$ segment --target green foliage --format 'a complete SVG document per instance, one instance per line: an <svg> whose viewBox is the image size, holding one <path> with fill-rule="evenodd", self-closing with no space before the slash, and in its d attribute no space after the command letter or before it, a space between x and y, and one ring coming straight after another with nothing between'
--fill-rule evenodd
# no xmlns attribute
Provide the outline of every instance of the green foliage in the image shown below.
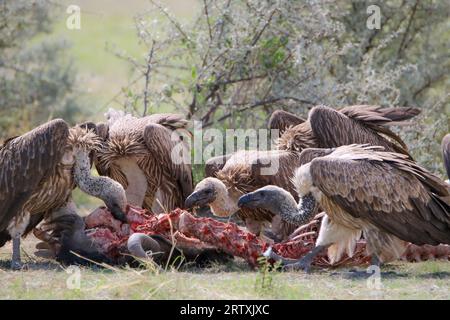
<svg viewBox="0 0 450 320"><path fill-rule="evenodd" d="M204 127L213 126L217 128L241 127L264 128L268 117L274 109L285 109L304 116L312 106L322 104L338 108L348 105L363 104L390 106L413 106L422 108L427 116L421 118L422 123L412 129L432 124L442 117L449 119L450 99L447 95L450 70L450 61L446 47L450 36L448 29L449 6L444 2L429 0L417 1L413 0L367 1L354 0L336 1L319 0L309 1L262 1L258 0L240 1L213 0L204 2L197 19L192 24L182 24L156 1L151 1L154 9L139 16L137 26L141 41L147 44L154 56L151 66L151 82L161 84L152 90L150 104L156 108L167 106L202 122ZM435 146L448 128L448 121L442 119L445 125L417 131L418 139ZM378 5L381 13L381 28L372 30L367 27L368 5ZM431 160L426 151L414 150L417 159L433 170L441 166L437 150ZM144 74L150 64L143 61L139 65L134 59L135 73ZM151 22L156 16L164 34L155 31ZM407 142L412 145L410 127L402 135L408 131ZM165 87L178 94L165 94ZM141 108L143 98L141 94L137 106Z"/></svg>
<svg viewBox="0 0 450 320"><path fill-rule="evenodd" d="M51 118L62 117L69 121L73 121L81 112L79 106L80 100L73 91L76 79L75 72L71 62L65 55L68 43L64 41L52 40L34 41L39 35L50 32L52 20L51 11L51 1L45 1L7 0L2 2L2 7L0 14L0 139L11 135L18 134L46 121Z"/></svg>

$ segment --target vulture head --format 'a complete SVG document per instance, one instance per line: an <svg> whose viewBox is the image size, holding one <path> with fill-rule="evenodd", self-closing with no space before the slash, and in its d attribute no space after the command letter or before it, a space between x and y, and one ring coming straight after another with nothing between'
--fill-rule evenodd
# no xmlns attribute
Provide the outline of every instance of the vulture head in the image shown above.
<svg viewBox="0 0 450 320"><path fill-rule="evenodd" d="M287 191L279 187L273 185L269 185L247 194L241 197L238 202L239 208L244 207L252 209L262 208L266 209L275 214L278 214L282 211L290 208L291 207L296 207L296 202L293 196Z"/></svg>
<svg viewBox="0 0 450 320"><path fill-rule="evenodd" d="M114 217L126 223L126 215L125 215L127 204L127 199L125 191L121 184L111 179L105 177L106 182L104 185L103 191L99 197L103 200L105 204L111 212Z"/></svg>
<svg viewBox="0 0 450 320"><path fill-rule="evenodd" d="M315 196L311 193L301 196L299 204L297 204L294 197L287 191L277 186L269 185L247 194L239 198L238 205L239 209L244 207L254 209L260 208L268 210L274 214L281 216L283 220L297 225L301 225L309 221L309 219L315 215L318 207Z"/></svg>
<svg viewBox="0 0 450 320"><path fill-rule="evenodd" d="M234 200L226 185L219 179L212 177L208 177L198 183L195 188L193 193L186 198L185 203L185 208L201 207L199 206L209 205L214 215L224 217L232 215L240 209L236 206L237 196Z"/></svg>

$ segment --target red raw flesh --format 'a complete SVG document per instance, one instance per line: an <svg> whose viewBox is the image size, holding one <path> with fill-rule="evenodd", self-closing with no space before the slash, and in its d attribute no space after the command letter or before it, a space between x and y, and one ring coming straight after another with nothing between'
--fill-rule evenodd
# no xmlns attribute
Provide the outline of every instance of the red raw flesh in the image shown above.
<svg viewBox="0 0 450 320"><path fill-rule="evenodd" d="M102 206L85 218L87 236L91 238L101 252L113 259L119 258L121 254L127 253L126 242L131 234L137 232L153 235L157 234L162 236L179 246L201 249L214 247L232 255L243 258L253 267L257 266L257 260L270 245L253 234L232 223L225 223L209 218L195 217L188 212L180 209L176 209L168 214L155 215L146 210L135 207L127 206L127 217L130 224L126 224L114 219L108 210ZM274 252L286 258L299 259L311 250L314 246L320 224L320 214L310 224L301 227L287 241L272 245ZM446 245L432 246L417 246L410 244L402 258L408 261L421 261L439 258L450 259L450 246ZM357 243L353 257L345 256L332 266L353 266L367 264L370 260L365 251L365 243L363 239ZM313 265L324 267L331 267L325 252L313 260Z"/></svg>
<svg viewBox="0 0 450 320"><path fill-rule="evenodd" d="M181 216L179 225L180 231L188 236L199 239L202 241L212 244L218 248L234 256L240 257L246 260L250 265L255 266L257 265L257 260L268 247L268 245L252 233L245 231L233 223L225 223L209 218L197 218L185 211Z"/></svg>

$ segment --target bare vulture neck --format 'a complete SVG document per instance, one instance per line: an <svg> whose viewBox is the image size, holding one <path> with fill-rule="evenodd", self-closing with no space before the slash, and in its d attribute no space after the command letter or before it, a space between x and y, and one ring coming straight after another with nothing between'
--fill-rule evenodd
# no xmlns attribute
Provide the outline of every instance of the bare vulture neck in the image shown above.
<svg viewBox="0 0 450 320"><path fill-rule="evenodd" d="M102 199L105 203L109 202L109 197L108 193L112 191L115 187L112 180L106 177L96 177L91 175L91 167L90 163L89 154L87 151L78 149L75 153L74 176L75 182L80 189L84 192L92 196Z"/></svg>
<svg viewBox="0 0 450 320"><path fill-rule="evenodd" d="M275 213L279 214L284 221L291 223L295 225L302 225L309 222L314 216L316 211L317 206L317 202L311 192L301 197L298 204L295 201L292 195L286 192L286 201L281 202L278 209Z"/></svg>

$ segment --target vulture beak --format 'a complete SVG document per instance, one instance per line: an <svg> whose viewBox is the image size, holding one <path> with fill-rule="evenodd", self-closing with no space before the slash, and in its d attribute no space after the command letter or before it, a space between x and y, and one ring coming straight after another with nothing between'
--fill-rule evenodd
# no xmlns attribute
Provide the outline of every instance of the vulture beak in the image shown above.
<svg viewBox="0 0 450 320"><path fill-rule="evenodd" d="M238 201L238 207L241 208L243 207L254 208L258 207L258 205L257 201L259 200L257 194L253 193L248 193L248 194L241 196Z"/></svg>
<svg viewBox="0 0 450 320"><path fill-rule="evenodd" d="M195 191L185 199L185 208L189 209L190 208L197 207L201 207L207 205L213 201L213 193L207 190L202 189L202 190Z"/></svg>

